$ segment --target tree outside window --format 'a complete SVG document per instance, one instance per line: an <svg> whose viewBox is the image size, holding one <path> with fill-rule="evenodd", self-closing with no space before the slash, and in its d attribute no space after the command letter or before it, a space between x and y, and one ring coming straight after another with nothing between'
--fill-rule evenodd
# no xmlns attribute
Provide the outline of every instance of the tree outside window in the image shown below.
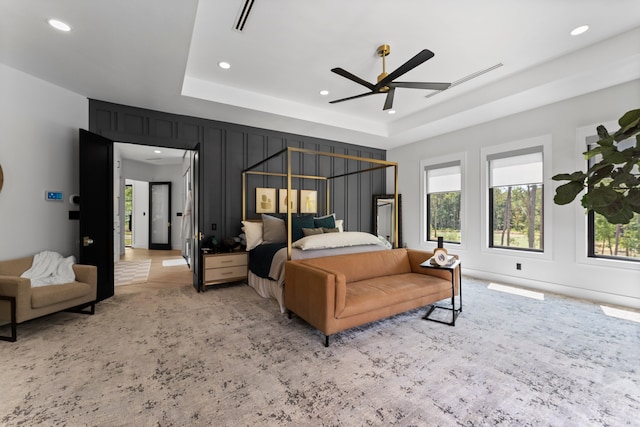
<svg viewBox="0 0 640 427"><path fill-rule="evenodd" d="M615 259L636 261L640 261L640 216L637 212L628 224L610 224L603 215L590 211L588 215L588 254L590 257ZM624 150L634 146L635 140L631 138L627 140L619 142L618 146L620 150ZM595 148L595 142L598 138L594 137L587 139L589 149ZM601 156L594 156L589 161L589 167L601 160Z"/></svg>
<svg viewBox="0 0 640 427"><path fill-rule="evenodd" d="M446 243L461 243L461 223L460 219L461 203L461 167L459 161L425 167L426 177L427 201L427 232L426 241L437 241L438 237L442 237Z"/></svg>
<svg viewBox="0 0 640 427"><path fill-rule="evenodd" d="M543 204L543 156L542 147L538 146L506 153L499 153L488 156L489 168L489 220L490 224L489 247L536 251L543 251L544 247L543 231L544 227Z"/></svg>

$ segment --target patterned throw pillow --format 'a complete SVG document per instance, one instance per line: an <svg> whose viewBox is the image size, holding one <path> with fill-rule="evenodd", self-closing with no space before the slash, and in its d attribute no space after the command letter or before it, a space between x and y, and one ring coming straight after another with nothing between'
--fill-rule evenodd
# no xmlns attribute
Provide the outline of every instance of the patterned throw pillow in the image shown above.
<svg viewBox="0 0 640 427"><path fill-rule="evenodd" d="M336 228L322 228L323 233L329 233L340 232L339 228L335 227Z"/></svg>
<svg viewBox="0 0 640 427"><path fill-rule="evenodd" d="M302 231L305 237L308 236L312 235L323 234L324 230L321 228L302 228Z"/></svg>

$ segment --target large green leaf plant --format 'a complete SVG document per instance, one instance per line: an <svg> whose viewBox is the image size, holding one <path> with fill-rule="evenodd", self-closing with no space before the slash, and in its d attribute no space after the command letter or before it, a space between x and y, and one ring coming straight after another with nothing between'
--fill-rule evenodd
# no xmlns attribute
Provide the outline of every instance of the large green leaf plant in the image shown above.
<svg viewBox="0 0 640 427"><path fill-rule="evenodd" d="M611 135L603 125L596 127L599 140L596 147L583 153L587 161L599 155L597 161L586 172L578 171L568 174L557 174L551 178L556 181L570 181L557 187L554 202L559 205L564 205L573 201L582 190L587 190L580 202L588 211L592 210L602 215L612 224L628 224L636 213L640 214L640 109L626 112L619 120L620 129ZM618 143L634 136L636 141L635 145L620 151Z"/></svg>

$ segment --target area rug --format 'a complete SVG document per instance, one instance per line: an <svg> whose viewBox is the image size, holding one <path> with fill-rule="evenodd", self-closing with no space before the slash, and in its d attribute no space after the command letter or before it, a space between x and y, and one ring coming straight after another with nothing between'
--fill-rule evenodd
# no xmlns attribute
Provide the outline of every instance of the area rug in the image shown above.
<svg viewBox="0 0 640 427"><path fill-rule="evenodd" d="M176 259L167 259L162 261L163 268L164 267L169 267L176 266L187 265L186 260L183 258L180 258Z"/></svg>
<svg viewBox="0 0 640 427"><path fill-rule="evenodd" d="M323 335L299 318L282 316L275 301L261 298L247 285L219 285L200 294L190 287L163 289L130 289L98 304L94 316L60 313L19 325L17 343L0 343L1 389L0 426L256 426L637 426L640 412L640 327L636 322L608 317L597 304L547 295L541 301L487 289L487 283L464 277L464 308L454 327L422 320L426 309L418 309L335 335L329 348L323 346Z"/></svg>
<svg viewBox="0 0 640 427"><path fill-rule="evenodd" d="M147 282L151 263L150 259L145 260L127 261L120 261L114 264L114 285L117 286L127 285Z"/></svg>

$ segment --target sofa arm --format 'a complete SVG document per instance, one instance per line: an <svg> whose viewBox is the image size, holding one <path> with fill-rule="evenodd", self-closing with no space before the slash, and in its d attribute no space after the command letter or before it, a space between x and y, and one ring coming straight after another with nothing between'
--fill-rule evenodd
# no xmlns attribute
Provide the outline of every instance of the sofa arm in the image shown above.
<svg viewBox="0 0 640 427"><path fill-rule="evenodd" d="M97 285L97 267L92 265L77 264L73 264L73 269L76 277L76 281L86 283L92 285Z"/></svg>
<svg viewBox="0 0 640 427"><path fill-rule="evenodd" d="M31 283L29 279L16 276L0 276L0 295L4 296L15 297L16 303L16 310L14 314L20 322L20 313L27 312L31 309ZM8 301L0 301L0 321L10 321L12 317L10 313L11 309Z"/></svg>
<svg viewBox="0 0 640 427"><path fill-rule="evenodd" d="M287 261L285 268L285 306L319 330L326 332L329 324L335 317L335 306L336 296L335 275L326 271L292 261Z"/></svg>
<svg viewBox="0 0 640 427"><path fill-rule="evenodd" d="M10 296L18 298L26 298L30 300L29 296L31 292L31 284L30 279L20 277L16 276L0 276L0 295L6 296Z"/></svg>

